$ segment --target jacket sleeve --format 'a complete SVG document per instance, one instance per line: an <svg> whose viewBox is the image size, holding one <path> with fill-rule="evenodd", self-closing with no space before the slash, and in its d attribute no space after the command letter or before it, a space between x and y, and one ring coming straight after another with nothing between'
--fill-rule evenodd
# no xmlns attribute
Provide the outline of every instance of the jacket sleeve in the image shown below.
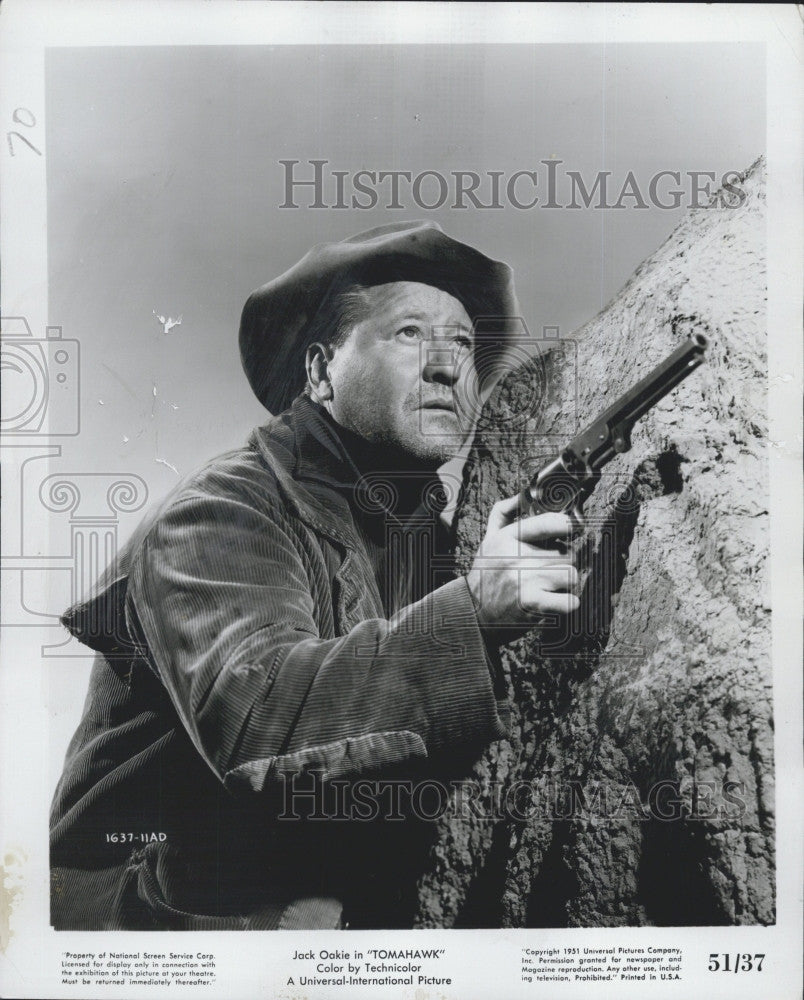
<svg viewBox="0 0 804 1000"><path fill-rule="evenodd" d="M506 735L470 593L463 577L450 582L388 619L360 621L347 635L323 639L317 631L311 565L290 527L270 512L233 498L189 497L166 511L151 531L131 567L128 598L151 659L197 749L230 790L259 791L285 774L314 768L325 777L347 777L455 748L479 747Z"/></svg>

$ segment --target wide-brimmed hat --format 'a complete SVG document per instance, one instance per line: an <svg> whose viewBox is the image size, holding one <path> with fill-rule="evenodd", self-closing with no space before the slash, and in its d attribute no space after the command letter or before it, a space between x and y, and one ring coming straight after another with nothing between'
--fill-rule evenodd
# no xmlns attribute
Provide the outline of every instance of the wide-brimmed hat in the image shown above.
<svg viewBox="0 0 804 1000"><path fill-rule="evenodd" d="M504 349L519 315L511 268L446 235L435 222L408 222L378 227L341 241L316 245L294 266L250 295L243 310L239 338L242 363L253 390L265 407L275 414L285 409L306 384L304 361L308 345L321 337L321 315L339 292L351 284L372 285L395 281L418 281L442 289L460 300L473 321L483 318L485 366Z"/></svg>

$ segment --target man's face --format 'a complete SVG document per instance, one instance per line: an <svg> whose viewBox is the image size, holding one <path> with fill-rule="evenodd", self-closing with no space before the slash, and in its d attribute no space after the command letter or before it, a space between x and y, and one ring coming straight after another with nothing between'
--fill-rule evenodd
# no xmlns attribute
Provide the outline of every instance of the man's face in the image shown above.
<svg viewBox="0 0 804 1000"><path fill-rule="evenodd" d="M365 316L354 325L342 344L336 347L328 367L333 394L327 408L338 423L370 441L400 448L422 461L438 465L455 455L474 428L473 402L476 397L472 323L461 302L443 290L418 282L393 282L364 289Z"/></svg>

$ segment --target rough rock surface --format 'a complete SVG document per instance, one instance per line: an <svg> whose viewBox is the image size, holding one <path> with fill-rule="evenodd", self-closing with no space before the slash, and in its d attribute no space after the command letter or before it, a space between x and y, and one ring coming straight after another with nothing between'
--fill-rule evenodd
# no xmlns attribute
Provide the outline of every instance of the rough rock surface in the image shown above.
<svg viewBox="0 0 804 1000"><path fill-rule="evenodd" d="M515 703L511 739L491 746L474 770L474 801L454 797L452 812L439 821L430 871L420 882L417 924L424 927L763 924L774 922L774 802L769 600L767 593L768 512L766 390L764 162L759 159L743 177L744 203L735 208L712 206L690 212L656 253L643 263L613 302L569 341L510 375L497 390L484 415L485 440L476 449L457 526L461 562L468 569L493 500L519 491L527 466L538 467L557 445L637 381L695 329L709 337L708 361L635 427L632 451L615 459L586 509L588 529L578 551L583 580L581 609L569 636L532 633L502 649ZM533 384L548 385L534 413Z"/></svg>

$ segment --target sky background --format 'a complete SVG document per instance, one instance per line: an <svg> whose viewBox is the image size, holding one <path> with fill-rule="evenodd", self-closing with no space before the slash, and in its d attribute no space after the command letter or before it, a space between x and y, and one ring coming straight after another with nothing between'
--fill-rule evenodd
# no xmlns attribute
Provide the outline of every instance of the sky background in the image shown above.
<svg viewBox="0 0 804 1000"><path fill-rule="evenodd" d="M316 242L340 239L373 226L415 218L434 219L450 234L512 264L525 320L533 333L553 324L566 336L598 312L673 228L685 209L563 210L421 210L411 203L406 210L282 210L284 175L280 159L328 159L328 169L475 171L545 170L538 162L553 156L591 182L598 171L612 171L614 190L631 169L643 190L658 170L725 172L744 169L764 151L764 65L761 45L703 44L170 47L50 49L46 61L49 318L81 343L81 434L63 441L63 464L75 470L132 472L144 477L155 500L207 458L239 444L265 413L252 396L239 364L237 332L241 308L250 291L288 268ZM183 319L166 335L153 312Z"/></svg>

